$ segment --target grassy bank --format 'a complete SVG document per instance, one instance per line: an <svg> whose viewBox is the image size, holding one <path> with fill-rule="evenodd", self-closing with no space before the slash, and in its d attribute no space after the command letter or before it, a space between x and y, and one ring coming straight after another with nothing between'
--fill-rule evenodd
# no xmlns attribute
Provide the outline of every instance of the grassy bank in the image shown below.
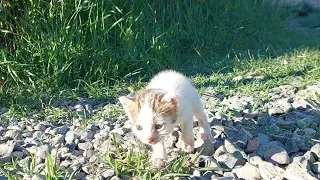
<svg viewBox="0 0 320 180"><path fill-rule="evenodd" d="M53 97L62 95L64 90L72 90L76 94L82 93L105 98L118 93L112 90L114 86L119 86L120 82L132 80L137 81L148 77L161 69L168 68L177 69L193 75L197 72L216 72L222 69L229 71L234 67L235 57L250 50L254 55L264 55L276 54L279 50L273 39L279 40L277 35L283 27L282 22L291 15L284 8L271 7L263 1L251 0L241 0L236 3L232 1L180 1L173 3L169 1L152 2L138 1L87 1L81 0L49 1L37 0L33 1L17 0L15 1L1 1L0 6L0 43L1 101L12 104L48 101ZM101 88L104 93L91 92Z"/></svg>

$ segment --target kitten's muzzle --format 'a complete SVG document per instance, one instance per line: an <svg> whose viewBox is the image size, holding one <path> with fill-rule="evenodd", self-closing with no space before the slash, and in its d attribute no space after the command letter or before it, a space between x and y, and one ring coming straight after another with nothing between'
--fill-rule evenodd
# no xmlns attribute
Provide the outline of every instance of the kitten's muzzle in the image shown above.
<svg viewBox="0 0 320 180"><path fill-rule="evenodd" d="M155 139L154 137L147 137L146 141L151 144L154 143Z"/></svg>

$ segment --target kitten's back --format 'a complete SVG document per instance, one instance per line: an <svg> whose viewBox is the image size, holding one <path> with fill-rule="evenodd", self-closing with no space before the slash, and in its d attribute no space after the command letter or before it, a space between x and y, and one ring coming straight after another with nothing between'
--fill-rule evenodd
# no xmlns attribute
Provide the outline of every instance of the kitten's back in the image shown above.
<svg viewBox="0 0 320 180"><path fill-rule="evenodd" d="M181 97L185 99L185 100L189 100L190 103L192 103L198 99L200 99L196 90L189 79L182 74L173 70L166 70L161 72L151 79L147 86L147 89L155 88L159 88L164 90L168 92L174 92L176 95Z"/></svg>

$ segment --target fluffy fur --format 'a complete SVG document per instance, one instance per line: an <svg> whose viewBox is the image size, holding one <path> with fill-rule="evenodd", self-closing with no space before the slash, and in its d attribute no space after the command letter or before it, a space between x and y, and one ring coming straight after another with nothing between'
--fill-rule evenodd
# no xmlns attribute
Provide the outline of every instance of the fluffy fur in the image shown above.
<svg viewBox="0 0 320 180"><path fill-rule="evenodd" d="M182 130L181 139L184 144L184 151L189 152L194 152L193 120L194 116L198 120L200 137L202 140L213 139L207 119L204 113L203 108L198 92L187 77L173 70L167 70L162 72L161 72L151 79L146 88L140 91L134 97L122 96L118 98L124 108L126 113L132 124L132 130L134 133L143 143L151 145L153 148L152 161L153 159L153 165L157 167L162 166L167 158L167 155L161 137L170 134L176 125L180 125Z"/></svg>

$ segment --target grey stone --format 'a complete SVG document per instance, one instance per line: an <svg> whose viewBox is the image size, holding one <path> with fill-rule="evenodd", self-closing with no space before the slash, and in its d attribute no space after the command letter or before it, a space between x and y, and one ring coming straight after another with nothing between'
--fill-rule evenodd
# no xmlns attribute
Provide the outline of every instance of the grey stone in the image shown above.
<svg viewBox="0 0 320 180"><path fill-rule="evenodd" d="M239 168L236 168L231 171L236 174L238 178L254 180L258 180L262 179L261 175L260 174L259 169L255 166L249 163L246 163L245 165Z"/></svg>
<svg viewBox="0 0 320 180"><path fill-rule="evenodd" d="M42 149L38 149L36 155L36 157L38 157L42 159L46 159L46 151Z"/></svg>
<svg viewBox="0 0 320 180"><path fill-rule="evenodd" d="M76 140L75 139L79 138L78 137L77 133L74 131L71 130L67 132L65 136L65 140L66 142L71 144L72 143Z"/></svg>
<svg viewBox="0 0 320 180"><path fill-rule="evenodd" d="M109 137L110 129L106 128L105 129L101 129L99 133L101 137L108 138Z"/></svg>
<svg viewBox="0 0 320 180"><path fill-rule="evenodd" d="M304 153L302 152L298 152L294 153L291 153L290 156L290 162L292 162L295 157L303 157L304 155Z"/></svg>
<svg viewBox="0 0 320 180"><path fill-rule="evenodd" d="M67 135L65 134L69 131L69 127L66 125L62 125L62 126L55 128L54 127L54 132L55 130L57 135L58 134Z"/></svg>
<svg viewBox="0 0 320 180"><path fill-rule="evenodd" d="M78 104L74 106L74 109L77 111L84 111L84 107L80 104Z"/></svg>
<svg viewBox="0 0 320 180"><path fill-rule="evenodd" d="M312 147L310 150L314 156L319 162L320 160L320 144L318 143L313 146Z"/></svg>
<svg viewBox="0 0 320 180"><path fill-rule="evenodd" d="M270 142L270 137L266 135L262 134L259 133L257 137L256 136L255 140L259 141L260 146L258 148L256 151L254 151L256 154L263 158L264 157L264 153L268 147L268 145Z"/></svg>
<svg viewBox="0 0 320 180"><path fill-rule="evenodd" d="M308 152L305 152L303 156L303 160L309 161L308 162L308 163L312 163L311 164L315 162L316 161L314 156L312 152L310 151L306 151Z"/></svg>
<svg viewBox="0 0 320 180"><path fill-rule="evenodd" d="M247 145L248 141L250 138L251 137L247 134L249 133L247 133L242 130L242 131L239 132L232 140L239 148L244 149Z"/></svg>
<svg viewBox="0 0 320 180"><path fill-rule="evenodd" d="M12 154L14 149L14 145L12 144L0 144L0 157L10 157Z"/></svg>
<svg viewBox="0 0 320 180"><path fill-rule="evenodd" d="M66 160L70 159L73 160L77 158L79 156L76 156L74 152L78 151L77 150L73 150L75 151L64 153L65 154L61 154L61 160Z"/></svg>
<svg viewBox="0 0 320 180"><path fill-rule="evenodd" d="M85 110L89 112L90 113L92 113L93 109L93 106L90 104L85 104L84 107L85 105Z"/></svg>
<svg viewBox="0 0 320 180"><path fill-rule="evenodd" d="M290 159L288 154L284 148L280 146L276 145L269 145L269 146L264 153L264 158L265 160L270 162L274 164L288 164L290 163Z"/></svg>
<svg viewBox="0 0 320 180"><path fill-rule="evenodd" d="M212 156L208 156L200 155L199 158L199 167L221 167L217 162Z"/></svg>
<svg viewBox="0 0 320 180"><path fill-rule="evenodd" d="M100 157L98 156L97 155L96 153L92 155L89 160L90 163L96 163L100 161Z"/></svg>
<svg viewBox="0 0 320 180"><path fill-rule="evenodd" d="M78 155L77 159L74 160L72 166L76 166L80 167L86 163L87 162L85 157L84 157L80 155Z"/></svg>
<svg viewBox="0 0 320 180"><path fill-rule="evenodd" d="M78 144L78 148L81 150L92 150L93 148L93 144L90 142L83 142L85 143L80 143Z"/></svg>
<svg viewBox="0 0 320 180"><path fill-rule="evenodd" d="M61 157L67 154L68 152L69 154L69 149L66 147L62 147L60 148L56 148L51 150L51 156L54 157Z"/></svg>
<svg viewBox="0 0 320 180"><path fill-rule="evenodd" d="M43 132L41 131L35 131L32 136L33 139L41 139L43 134Z"/></svg>
<svg viewBox="0 0 320 180"><path fill-rule="evenodd" d="M233 177L217 177L213 179L217 180L237 180L237 178Z"/></svg>
<svg viewBox="0 0 320 180"><path fill-rule="evenodd" d="M120 177L114 176L109 180L122 180Z"/></svg>
<svg viewBox="0 0 320 180"><path fill-rule="evenodd" d="M289 138L286 142L284 147L286 150L288 154L298 152L299 150L298 146L296 144L295 140L293 138Z"/></svg>
<svg viewBox="0 0 320 180"><path fill-rule="evenodd" d="M46 129L47 128L45 124L41 123L39 123L35 126L34 127L33 129L37 131L42 131L43 133Z"/></svg>
<svg viewBox="0 0 320 180"><path fill-rule="evenodd" d="M97 125L92 124L88 124L87 126L87 130L90 131L95 131L100 130L99 126Z"/></svg>
<svg viewBox="0 0 320 180"><path fill-rule="evenodd" d="M89 175L88 175L85 177L86 178L81 180L104 180L104 179L101 175L97 174L95 175L91 174Z"/></svg>
<svg viewBox="0 0 320 180"><path fill-rule="evenodd" d="M90 141L94 138L94 134L93 131L85 131L81 134L80 139L82 141Z"/></svg>
<svg viewBox="0 0 320 180"><path fill-rule="evenodd" d="M33 146L27 147L26 150L30 153L35 155L37 151L38 147L34 145Z"/></svg>
<svg viewBox="0 0 320 180"><path fill-rule="evenodd" d="M64 146L68 148L69 148L70 151L74 151L75 150L77 145L74 143L68 143Z"/></svg>
<svg viewBox="0 0 320 180"><path fill-rule="evenodd" d="M281 108L277 107L272 107L268 109L268 114L272 116L273 115L283 114L284 112Z"/></svg>
<svg viewBox="0 0 320 180"><path fill-rule="evenodd" d="M124 129L122 127L116 128L115 126L115 130L114 128L110 133L113 133L123 136L125 133Z"/></svg>
<svg viewBox="0 0 320 180"><path fill-rule="evenodd" d="M84 150L83 155L85 157L89 159L90 158L94 155L94 151L90 149L86 150Z"/></svg>
<svg viewBox="0 0 320 180"><path fill-rule="evenodd" d="M244 151L247 153L251 153L258 149L260 145L259 141L258 141L254 139L250 140L249 140L246 147Z"/></svg>
<svg viewBox="0 0 320 180"><path fill-rule="evenodd" d="M284 174L284 177L287 179L312 180L316 180L317 178L313 176L312 172L310 172L311 167L310 166L309 162L304 158L303 157L301 158L294 158L292 163L288 165Z"/></svg>
<svg viewBox="0 0 320 180"><path fill-rule="evenodd" d="M47 155L46 152L50 154L52 149L52 147L48 145L42 145L37 148L36 157L38 157L44 160L44 158L45 160Z"/></svg>
<svg viewBox="0 0 320 180"><path fill-rule="evenodd" d="M272 140L281 142L281 143L285 144L289 138L283 135L274 134L270 134L270 136L272 139Z"/></svg>
<svg viewBox="0 0 320 180"><path fill-rule="evenodd" d="M302 129L303 128L309 127L313 122L314 120L312 116L308 116L306 117L301 119L297 119L296 122L298 127Z"/></svg>
<svg viewBox="0 0 320 180"><path fill-rule="evenodd" d="M57 135L53 138L52 137L51 142L53 145L57 145L66 142L64 141L65 137L64 135L59 134Z"/></svg>
<svg viewBox="0 0 320 180"><path fill-rule="evenodd" d="M215 148L215 149L219 148L219 147L224 145L224 139L220 138L215 138L213 141L213 145Z"/></svg>
<svg viewBox="0 0 320 180"><path fill-rule="evenodd" d="M230 168L232 168L236 166L243 165L246 163L245 159L242 157L241 153L237 152L233 152L235 153L230 154L232 153L226 153L219 156L217 160L219 164L223 167Z"/></svg>
<svg viewBox="0 0 320 180"><path fill-rule="evenodd" d="M4 175L0 175L0 180L8 180L8 178Z"/></svg>
<svg viewBox="0 0 320 180"><path fill-rule="evenodd" d="M238 96L233 96L227 99L224 99L221 103L221 104L226 105L228 109L232 110L239 111L243 110L245 106L243 103L243 102L240 101L240 97Z"/></svg>
<svg viewBox="0 0 320 180"><path fill-rule="evenodd" d="M227 153L227 151L224 146L220 146L215 152L214 154L214 158L217 159L218 159L219 156L223 154Z"/></svg>
<svg viewBox="0 0 320 180"><path fill-rule="evenodd" d="M201 176L201 172L198 170L194 170L193 172L193 176Z"/></svg>
<svg viewBox="0 0 320 180"><path fill-rule="evenodd" d="M101 144L105 141L107 141L102 139L104 138L101 137L99 138L97 138L92 141L94 149L98 149Z"/></svg>
<svg viewBox="0 0 320 180"><path fill-rule="evenodd" d="M120 134L112 132L110 132L110 135L111 139L117 141L118 143L121 142L122 144L123 140L123 136L120 135Z"/></svg>
<svg viewBox="0 0 320 180"><path fill-rule="evenodd" d="M284 99L279 99L275 101L270 102L268 105L268 112L270 116L275 115L277 115L287 113L293 109L293 107L291 103L290 104L291 100L288 98L282 98Z"/></svg>
<svg viewBox="0 0 320 180"><path fill-rule="evenodd" d="M75 172L74 179L79 180L80 180L86 177L86 173L80 171L76 173Z"/></svg>
<svg viewBox="0 0 320 180"><path fill-rule="evenodd" d="M316 163L312 164L312 168L311 166L313 172L317 174L320 174L320 162L314 162Z"/></svg>
<svg viewBox="0 0 320 180"><path fill-rule="evenodd" d="M25 129L25 125L23 124L19 125L15 124L16 125L10 125L6 128L8 129L17 130L21 131Z"/></svg>
<svg viewBox="0 0 320 180"><path fill-rule="evenodd" d="M248 160L249 163L253 165L257 166L262 162L264 162L261 157L253 154L253 155L250 156Z"/></svg>
<svg viewBox="0 0 320 180"><path fill-rule="evenodd" d="M202 155L213 155L214 153L215 148L213 143L211 141L207 140L208 141L204 141L201 146L197 147L197 152L201 152ZM199 141L194 142L196 143Z"/></svg>
<svg viewBox="0 0 320 180"><path fill-rule="evenodd" d="M229 177L236 178L236 177L235 173L231 172L224 172L223 175L225 177Z"/></svg>
<svg viewBox="0 0 320 180"><path fill-rule="evenodd" d="M317 131L311 128L305 128L304 131L306 134L308 136L312 138L316 135Z"/></svg>
<svg viewBox="0 0 320 180"><path fill-rule="evenodd" d="M261 133L258 133L258 135L255 139L262 145L266 145L271 141L269 136L266 135Z"/></svg>
<svg viewBox="0 0 320 180"><path fill-rule="evenodd" d="M65 170L70 167L73 163L71 160L63 160L65 161L61 161L59 165L59 166L63 168L63 170Z"/></svg>
<svg viewBox="0 0 320 180"><path fill-rule="evenodd" d="M47 178L43 175L41 174L38 175L34 174L31 179L32 180L43 180Z"/></svg>
<svg viewBox="0 0 320 180"><path fill-rule="evenodd" d="M296 137L292 138L295 140L296 144L299 149L299 151L300 151L304 152L309 150L309 148L310 147L306 146L305 141L300 139L301 138L294 138Z"/></svg>
<svg viewBox="0 0 320 180"><path fill-rule="evenodd" d="M23 138L23 137L20 130L9 130L5 133L4 137L9 138L15 140L22 140Z"/></svg>
<svg viewBox="0 0 320 180"><path fill-rule="evenodd" d="M232 153L239 152L242 156L243 158L247 158L247 156L245 152L243 150L233 143L232 143L228 140L226 138L225 143L225 148L227 152Z"/></svg>
<svg viewBox="0 0 320 180"><path fill-rule="evenodd" d="M263 179L269 180L274 179L283 179L283 175L285 171L281 168L273 165L272 163L266 162L262 161L264 162L259 163L259 171L262 178Z"/></svg>
<svg viewBox="0 0 320 180"><path fill-rule="evenodd" d="M216 175L216 174L211 171L205 171L207 172L203 173L203 177L209 180L214 179Z"/></svg>
<svg viewBox="0 0 320 180"><path fill-rule="evenodd" d="M82 170L87 174L93 174L97 169L98 168L94 165L90 164L85 164L87 165L82 166Z"/></svg>
<svg viewBox="0 0 320 180"><path fill-rule="evenodd" d="M22 135L24 137L32 137L33 133L32 135L32 132L28 131L27 132L23 132Z"/></svg>
<svg viewBox="0 0 320 180"><path fill-rule="evenodd" d="M12 157L19 159L22 159L24 155L25 154L21 151L14 151L13 153L12 151L12 155L11 153Z"/></svg>
<svg viewBox="0 0 320 180"><path fill-rule="evenodd" d="M31 146L32 145L40 145L40 141L37 140L37 139L26 137L23 142L24 142L24 146L27 147Z"/></svg>

